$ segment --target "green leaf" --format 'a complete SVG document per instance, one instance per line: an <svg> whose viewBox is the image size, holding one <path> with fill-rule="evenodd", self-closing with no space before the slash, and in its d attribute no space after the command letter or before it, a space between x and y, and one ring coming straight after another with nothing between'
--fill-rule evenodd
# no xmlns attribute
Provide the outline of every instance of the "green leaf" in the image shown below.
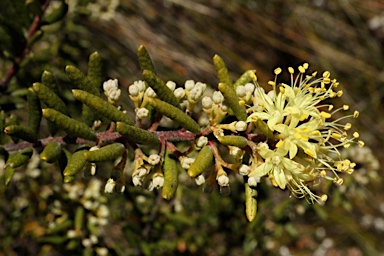
<svg viewBox="0 0 384 256"><path fill-rule="evenodd" d="M72 90L72 92L75 98L83 103L97 113L98 113L115 122L123 122L129 125L134 125L134 124L133 120L121 111L117 109L117 108L99 97L92 95L92 94L85 91L79 90Z"/></svg>
<svg viewBox="0 0 384 256"><path fill-rule="evenodd" d="M140 45L138 49L138 54L137 52L139 65L140 67L142 72L144 72L144 70L148 70L153 72L154 74L155 72L155 71L153 63L148 52L144 46L142 45Z"/></svg>
<svg viewBox="0 0 384 256"><path fill-rule="evenodd" d="M37 142L37 134L30 128L25 126L19 125L13 125L5 127L4 132L9 135L17 138L22 139L26 141L34 143Z"/></svg>
<svg viewBox="0 0 384 256"><path fill-rule="evenodd" d="M188 115L181 110L177 108L172 105L155 98L150 98L149 101L150 103L157 111L171 119L180 125L187 130L188 130L195 134L199 134L201 130L201 129L198 123Z"/></svg>
<svg viewBox="0 0 384 256"><path fill-rule="evenodd" d="M194 178L198 176L204 172L211 164L213 160L213 153L211 147L207 145L202 148L198 154L194 162L193 162L188 170L188 173L190 177Z"/></svg>
<svg viewBox="0 0 384 256"><path fill-rule="evenodd" d="M67 115L68 113L67 109L67 105L63 102L59 96L46 86L43 84L37 82L33 84L32 88L35 93L40 100L49 108L51 108L56 110L62 113Z"/></svg>
<svg viewBox="0 0 384 256"><path fill-rule="evenodd" d="M124 145L120 143L113 143L96 150L88 151L84 152L85 157L88 162L99 162L104 161L113 160L122 155L125 149Z"/></svg>
<svg viewBox="0 0 384 256"><path fill-rule="evenodd" d="M46 108L42 110L43 117L55 124L67 133L67 134L78 137L93 141L97 141L97 137L96 135L92 130L92 129L85 124L69 117L53 109L47 108Z"/></svg>
<svg viewBox="0 0 384 256"><path fill-rule="evenodd" d="M233 111L238 120L243 121L247 120L248 115L247 115L245 106L239 104L239 100L235 92L232 87L224 83L219 83L218 89L223 95L225 99L229 106Z"/></svg>
<svg viewBox="0 0 384 256"><path fill-rule="evenodd" d="M232 80L231 80L229 75L228 70L223 60L219 55L215 55L213 58L213 62L217 73L218 78L220 83L224 83L233 88L232 84Z"/></svg>
<svg viewBox="0 0 384 256"><path fill-rule="evenodd" d="M162 190L162 197L167 200L171 200L175 196L179 182L178 175L177 161L172 157L171 152L170 153L167 149L165 156L163 166L164 180L164 184Z"/></svg>
<svg viewBox="0 0 384 256"><path fill-rule="evenodd" d="M133 126L127 125L126 124L121 122L117 122L116 127L116 131L123 135L125 137L130 141L132 141L141 144L155 145L159 145L160 141L157 135L153 133L143 129L137 128Z"/></svg>

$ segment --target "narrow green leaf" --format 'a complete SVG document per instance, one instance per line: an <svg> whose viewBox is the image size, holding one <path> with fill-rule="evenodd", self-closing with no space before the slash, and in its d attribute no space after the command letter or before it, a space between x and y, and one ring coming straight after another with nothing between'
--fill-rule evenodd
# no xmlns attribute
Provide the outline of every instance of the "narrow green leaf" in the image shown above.
<svg viewBox="0 0 384 256"><path fill-rule="evenodd" d="M164 184L162 190L162 197L167 200L169 200L173 199L176 193L179 181L178 176L177 161L173 158L172 157L172 153L167 150L165 156L163 166L164 180Z"/></svg>
<svg viewBox="0 0 384 256"><path fill-rule="evenodd" d="M33 153L33 149L31 148L28 148L24 149L12 154L10 154L4 166L4 168L7 168L9 166L13 168L16 168L21 166L25 164L31 157Z"/></svg>
<svg viewBox="0 0 384 256"><path fill-rule="evenodd" d="M201 130L201 129L198 123L188 115L181 110L177 108L172 105L155 98L150 98L149 102L157 111L171 119L180 125L187 130L188 130L195 134L199 134Z"/></svg>
<svg viewBox="0 0 384 256"><path fill-rule="evenodd" d="M43 84L37 82L33 84L32 88L35 93L40 100L49 108L55 109L56 110L64 114L68 114L67 107L65 103L63 102L59 96L46 86Z"/></svg>
<svg viewBox="0 0 384 256"><path fill-rule="evenodd" d="M258 194L256 189L249 186L248 182L245 182L245 205L246 209L245 210L248 221L251 222L256 218L257 214L257 196Z"/></svg>
<svg viewBox="0 0 384 256"><path fill-rule="evenodd" d="M143 76L145 80L148 84L156 93L159 98L165 102L166 102L180 109L181 108L179 102L179 101L171 90L166 86L165 82L155 75L152 71L148 70L144 70L143 72Z"/></svg>
<svg viewBox="0 0 384 256"><path fill-rule="evenodd" d="M138 54L137 52L139 65L140 66L142 73L144 70L148 70L153 72L154 74L155 72L155 71L153 63L148 52L144 46L142 45L140 45L138 49Z"/></svg>
<svg viewBox="0 0 384 256"><path fill-rule="evenodd" d="M226 145L240 147L238 148L243 148L247 146L248 142L246 138L242 136L230 135L228 136L219 136L218 139L221 144Z"/></svg>
<svg viewBox="0 0 384 256"><path fill-rule="evenodd" d="M223 60L220 56L216 54L213 58L213 63L215 67L220 84L221 83L225 83L233 89L232 82L232 81L229 75L228 70Z"/></svg>
<svg viewBox="0 0 384 256"><path fill-rule="evenodd" d="M55 78L52 73L46 70L42 73L41 79L42 83L50 89L55 93L58 95L59 95L59 92L58 87L57 87Z"/></svg>
<svg viewBox="0 0 384 256"><path fill-rule="evenodd" d="M13 125L5 127L4 132L9 135L12 136L22 139L26 141L34 143L37 142L37 134L30 128L25 126L19 125Z"/></svg>
<svg viewBox="0 0 384 256"><path fill-rule="evenodd" d="M89 80L87 76L86 76L77 68L73 66L69 65L70 66L66 66L65 70L68 76L72 83L78 87L80 89L88 92L96 96L100 97L100 91L98 87L95 87L93 83Z"/></svg>
<svg viewBox="0 0 384 256"><path fill-rule="evenodd" d="M204 172L211 164L213 160L213 153L211 147L207 145L202 148L198 154L194 162L193 162L188 170L188 173L190 177L194 178L198 176Z"/></svg>
<svg viewBox="0 0 384 256"><path fill-rule="evenodd" d="M94 111L98 113L115 122L123 122L129 125L134 125L134 121L121 111L119 110L114 106L104 100L85 91L79 90L72 90L72 92L75 98L83 103L89 107Z"/></svg>
<svg viewBox="0 0 384 256"><path fill-rule="evenodd" d="M9 166L5 168L3 172L3 177L5 186L6 185L8 185L13 176L15 172L15 169L13 167Z"/></svg>
<svg viewBox="0 0 384 256"><path fill-rule="evenodd" d="M125 149L124 145L120 143L113 143L96 150L88 151L84 152L85 157L88 162L99 162L104 161L113 160L122 155Z"/></svg>
<svg viewBox="0 0 384 256"><path fill-rule="evenodd" d="M50 12L49 13L49 14L44 16L42 20L42 24L45 25L49 25L61 20L64 18L68 10L68 4L63 0L62 0L58 6Z"/></svg>
<svg viewBox="0 0 384 256"><path fill-rule="evenodd" d="M62 149L61 145L57 142L56 141L52 141L45 146L43 151L40 154L40 159L48 163L53 163L58 160L62 153Z"/></svg>
<svg viewBox="0 0 384 256"><path fill-rule="evenodd" d="M48 120L54 123L61 129L65 131L69 135L78 137L93 141L97 141L97 137L96 135L92 130L92 129L83 123L69 117L53 109L47 108L46 108L42 110L42 112L43 116Z"/></svg>
<svg viewBox="0 0 384 256"><path fill-rule="evenodd" d="M225 99L229 106L233 111L238 120L242 121L246 120L248 116L247 115L245 106L239 104L239 100L235 92L232 87L224 83L219 83L218 89L223 95Z"/></svg>
<svg viewBox="0 0 384 256"><path fill-rule="evenodd" d="M74 180L76 175L82 170L87 162L85 158L84 153L88 150L82 150L76 151L76 152L72 154L71 158L70 158L66 167L63 172L64 179L64 183L68 183L73 181Z"/></svg>
<svg viewBox="0 0 384 256"><path fill-rule="evenodd" d="M37 134L40 128L41 119L42 117L42 113L40 101L39 99L34 92L32 88L29 88L27 93L28 111L28 127L36 134Z"/></svg>
<svg viewBox="0 0 384 256"><path fill-rule="evenodd" d="M127 125L126 124L121 122L117 122L116 127L116 131L118 132L128 139L128 140L141 144L155 145L159 145L160 141L157 135L153 133L143 129L137 128L133 126Z"/></svg>
<svg viewBox="0 0 384 256"><path fill-rule="evenodd" d="M88 72L87 76L90 81L95 89L96 87L99 92L102 88L102 68L101 57L99 53L97 52L95 52L90 55L88 65Z"/></svg>

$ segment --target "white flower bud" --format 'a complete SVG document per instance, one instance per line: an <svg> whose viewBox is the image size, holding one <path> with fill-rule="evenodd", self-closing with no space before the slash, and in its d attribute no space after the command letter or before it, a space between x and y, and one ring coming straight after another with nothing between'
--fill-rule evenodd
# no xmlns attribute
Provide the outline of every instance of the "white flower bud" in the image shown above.
<svg viewBox="0 0 384 256"><path fill-rule="evenodd" d="M132 183L133 181L134 186L141 186L142 184L142 179L141 178L137 176L133 176L132 179Z"/></svg>
<svg viewBox="0 0 384 256"><path fill-rule="evenodd" d="M157 96L154 90L150 87L148 87L146 91L146 95L149 97L154 98Z"/></svg>
<svg viewBox="0 0 384 256"><path fill-rule="evenodd" d="M132 84L134 85L129 86L128 90L130 95L133 96L138 96L140 91L139 92L139 88L136 84Z"/></svg>
<svg viewBox="0 0 384 256"><path fill-rule="evenodd" d="M243 176L245 176L249 174L250 168L248 165L244 165L244 164L240 166L239 170L239 174Z"/></svg>
<svg viewBox="0 0 384 256"><path fill-rule="evenodd" d="M220 91L215 91L213 94L212 99L215 104L220 104L224 101L224 97Z"/></svg>
<svg viewBox="0 0 384 256"><path fill-rule="evenodd" d="M194 158L193 158L186 157L182 158L180 162L182 167L182 168L187 169L189 169L191 165L195 160Z"/></svg>
<svg viewBox="0 0 384 256"><path fill-rule="evenodd" d="M148 109L144 108L138 108L140 109L135 109L137 117L140 119L144 119L144 118L148 117L149 113Z"/></svg>
<svg viewBox="0 0 384 256"><path fill-rule="evenodd" d="M185 83L185 90L190 91L194 88L195 82L192 80L187 80Z"/></svg>
<svg viewBox="0 0 384 256"><path fill-rule="evenodd" d="M108 97L110 100L115 101L119 100L119 99L121 95L121 90L119 89L112 89L114 90L109 90L108 93Z"/></svg>
<svg viewBox="0 0 384 256"><path fill-rule="evenodd" d="M185 90L182 88L180 87L174 90L174 94L176 97L176 98L180 100L184 98L185 96Z"/></svg>
<svg viewBox="0 0 384 256"><path fill-rule="evenodd" d="M260 177L250 177L249 176L248 181L249 186L254 187L256 187L259 182L260 184Z"/></svg>
<svg viewBox="0 0 384 256"><path fill-rule="evenodd" d="M200 186L201 185L205 183L205 179L203 175L200 175L196 177L195 180L196 185Z"/></svg>
<svg viewBox="0 0 384 256"><path fill-rule="evenodd" d="M160 156L156 154L153 154L149 156L148 159L148 163L152 165L157 165L160 161Z"/></svg>
<svg viewBox="0 0 384 256"><path fill-rule="evenodd" d="M95 163L91 163L90 173L93 177L96 173L96 169L97 167Z"/></svg>
<svg viewBox="0 0 384 256"><path fill-rule="evenodd" d="M227 175L222 175L217 178L217 179L219 186L229 186L229 179Z"/></svg>
<svg viewBox="0 0 384 256"><path fill-rule="evenodd" d="M242 150L238 147L233 146L229 146L229 154L237 158L240 158L242 155Z"/></svg>
<svg viewBox="0 0 384 256"><path fill-rule="evenodd" d="M207 109L211 108L213 103L211 98L207 96L205 96L202 100L202 107L206 109Z"/></svg>
<svg viewBox="0 0 384 256"><path fill-rule="evenodd" d="M115 187L116 183L115 182L112 178L109 178L105 186L104 193L113 193L113 191Z"/></svg>
<svg viewBox="0 0 384 256"><path fill-rule="evenodd" d="M136 171L136 175L140 178L145 177L143 176L147 175L148 171L146 168L142 167L138 168Z"/></svg>
<svg viewBox="0 0 384 256"><path fill-rule="evenodd" d="M168 81L166 84L167 87L173 92L174 91L176 87L176 83L172 81Z"/></svg>
<svg viewBox="0 0 384 256"><path fill-rule="evenodd" d="M208 138L204 136L202 136L198 138L196 142L197 147L201 148L205 146L206 144L207 146Z"/></svg>
<svg viewBox="0 0 384 256"><path fill-rule="evenodd" d="M228 112L228 106L224 104L221 104L221 110L224 112Z"/></svg>
<svg viewBox="0 0 384 256"><path fill-rule="evenodd" d="M206 88L206 84L205 83L197 82L195 85L195 87L201 88L203 92L204 92Z"/></svg>
<svg viewBox="0 0 384 256"><path fill-rule="evenodd" d="M236 131L245 131L247 128L247 123L243 121L238 121L237 123L236 121L235 127Z"/></svg>
<svg viewBox="0 0 384 256"><path fill-rule="evenodd" d="M238 87L237 85L236 92L236 93L238 97L242 97L246 95L246 91L245 86L239 85Z"/></svg>
<svg viewBox="0 0 384 256"><path fill-rule="evenodd" d="M136 85L139 91L140 92L144 92L146 88L145 82L141 80L137 81L136 82L135 80L134 85Z"/></svg>
<svg viewBox="0 0 384 256"><path fill-rule="evenodd" d="M255 88L254 84L250 83L248 83L245 85L245 89L247 93L248 92L252 94L253 94L253 93L255 89Z"/></svg>
<svg viewBox="0 0 384 256"><path fill-rule="evenodd" d="M158 189L162 187L163 187L164 183L164 177L161 175L157 175L153 177L152 181L149 186L148 190L152 191L154 188Z"/></svg>
<svg viewBox="0 0 384 256"><path fill-rule="evenodd" d="M195 102L199 101L202 96L204 91L203 91L202 87L198 86L200 87L195 86L190 92L189 98L191 98L189 99Z"/></svg>
<svg viewBox="0 0 384 256"><path fill-rule="evenodd" d="M103 84L103 88L105 92L115 89L119 88L118 87L118 80L116 79L111 79L109 80L104 82Z"/></svg>

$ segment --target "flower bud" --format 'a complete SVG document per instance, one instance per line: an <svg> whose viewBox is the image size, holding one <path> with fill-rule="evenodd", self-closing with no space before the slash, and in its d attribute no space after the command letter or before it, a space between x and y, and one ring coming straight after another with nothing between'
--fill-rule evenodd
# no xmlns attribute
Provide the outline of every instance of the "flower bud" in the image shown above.
<svg viewBox="0 0 384 256"><path fill-rule="evenodd" d="M243 121L240 121L236 122L235 126L236 130L240 132L241 131L245 131L247 128L247 123Z"/></svg>
<svg viewBox="0 0 384 256"><path fill-rule="evenodd" d="M207 144L208 140L208 138L204 136L202 136L198 138L196 142L197 147L201 148L205 146Z"/></svg>
<svg viewBox="0 0 384 256"><path fill-rule="evenodd" d="M211 98L207 96L205 96L202 100L202 106L204 109L208 109L212 107L212 103L213 103Z"/></svg>
<svg viewBox="0 0 384 256"><path fill-rule="evenodd" d="M194 88L195 84L193 80L187 80L185 83L185 90L190 91Z"/></svg>
<svg viewBox="0 0 384 256"><path fill-rule="evenodd" d="M176 87L176 83L172 81L168 81L166 84L167 87L172 91L174 91Z"/></svg>
<svg viewBox="0 0 384 256"><path fill-rule="evenodd" d="M220 91L215 91L213 94L212 99L215 104L220 104L224 101L224 97Z"/></svg>
<svg viewBox="0 0 384 256"><path fill-rule="evenodd" d="M160 161L160 156L156 154L153 154L149 156L148 159L148 163L152 165L157 165Z"/></svg>

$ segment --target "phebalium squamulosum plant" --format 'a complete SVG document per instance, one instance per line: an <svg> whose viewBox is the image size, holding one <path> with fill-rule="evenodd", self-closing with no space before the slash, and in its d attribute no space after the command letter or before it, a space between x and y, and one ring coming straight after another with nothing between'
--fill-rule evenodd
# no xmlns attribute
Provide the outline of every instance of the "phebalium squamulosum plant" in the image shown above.
<svg viewBox="0 0 384 256"><path fill-rule="evenodd" d="M164 199L171 200L175 197L181 172L185 172L207 193L217 188L224 197L230 193L230 176L238 176L244 179L245 211L248 220L253 221L257 214L257 187L259 182L267 182L282 190L288 189L291 195L321 204L327 200L327 195L314 192L313 187L327 179L340 186L343 182L342 173L352 174L355 164L342 156L340 148L348 148L354 144L361 147L365 144L358 139L359 135L356 131L350 136L351 123L347 119L358 117L358 112L345 114L350 108L346 105L336 109L331 103L333 98L342 96L342 91L337 89L339 83L326 71L319 75L315 72L310 74L307 62L296 69L289 67L290 82L285 83L279 79L282 68L274 69L275 79L261 86L258 82L255 70L248 70L234 82L230 78L223 60L218 54L212 58L218 79L217 90L211 91L205 83L187 80L182 87L171 81L164 82L157 73L145 47L138 47L138 59L143 77L143 81L135 81L128 89L129 98L133 102L135 117L130 117L131 111L118 106L122 93L117 80L102 81L101 56L96 52L90 56L87 75L74 66L66 66L65 72L75 87L72 91L73 97L82 103L81 118L74 118L59 95L54 76L48 71L44 71L39 82L34 82L28 90L28 124L18 124L14 117L1 112L1 128L14 141L3 146L2 152L6 155L3 176L3 184L8 184L19 167L25 165L32 156L34 151L39 153L41 161L57 164L62 173L64 183L72 183L81 172L93 174L106 171L97 167L100 162L115 161L114 167L106 172L109 177L105 182L105 193L124 192L126 185L142 186L148 190L160 190ZM38 137L42 118L46 120L51 136L46 138ZM67 136L55 136L59 130L63 130ZM127 172L131 173L130 182L126 183Z"/></svg>

